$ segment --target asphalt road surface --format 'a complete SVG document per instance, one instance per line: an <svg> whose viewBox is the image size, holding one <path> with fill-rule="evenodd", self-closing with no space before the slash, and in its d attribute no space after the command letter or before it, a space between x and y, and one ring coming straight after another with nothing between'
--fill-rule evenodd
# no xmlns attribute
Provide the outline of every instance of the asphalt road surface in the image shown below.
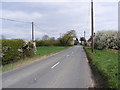
<svg viewBox="0 0 120 90"><path fill-rule="evenodd" d="M17 68L3 73L2 76L2 87L5 88L86 88L90 87L94 85L94 81L93 81L91 72L90 67L89 67L87 58L82 46L74 46L55 55L49 57L45 59L20 67Z"/></svg>

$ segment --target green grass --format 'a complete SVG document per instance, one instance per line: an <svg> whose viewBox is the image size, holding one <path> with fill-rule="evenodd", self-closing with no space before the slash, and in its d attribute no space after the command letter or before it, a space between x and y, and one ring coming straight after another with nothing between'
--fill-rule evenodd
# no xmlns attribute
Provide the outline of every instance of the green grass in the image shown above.
<svg viewBox="0 0 120 90"><path fill-rule="evenodd" d="M89 47L85 47L85 49L88 55L91 59L92 65L94 65L99 71L101 76L102 75L103 75L102 78L106 78L107 82L108 88L118 88L118 51L116 50L112 50L108 49L104 50L95 50L95 53L93 54L91 54L91 48ZM100 86L103 87L105 86Z"/></svg>
<svg viewBox="0 0 120 90"><path fill-rule="evenodd" d="M44 56L50 55L50 54L58 52L65 49L69 48L70 47L58 46L52 46L48 47L42 46L44 47L37 47L37 51L35 56L33 57L27 58L23 60L20 60L14 63L6 65L2 67L0 67L0 71L4 72L17 67L22 65L26 63L28 63L35 60L39 58L42 58Z"/></svg>
<svg viewBox="0 0 120 90"><path fill-rule="evenodd" d="M69 47L66 47L62 46L64 47L60 46L52 46L50 47L38 47L37 50L37 54L40 56L49 55L49 54L57 52L67 48Z"/></svg>

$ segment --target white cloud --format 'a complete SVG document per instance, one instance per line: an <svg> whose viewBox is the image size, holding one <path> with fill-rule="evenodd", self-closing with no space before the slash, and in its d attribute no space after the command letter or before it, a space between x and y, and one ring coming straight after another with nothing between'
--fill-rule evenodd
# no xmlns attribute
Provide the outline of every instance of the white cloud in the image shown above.
<svg viewBox="0 0 120 90"><path fill-rule="evenodd" d="M13 38L14 39L18 38L19 39L26 39L31 40L31 31L28 29L27 31L26 28L22 28L10 29L3 28L2 31L2 33L0 33L1 34L7 38L9 39ZM48 33L46 33L41 31L35 30L35 38L40 38L44 35ZM21 29L22 29L22 30L21 31Z"/></svg>
<svg viewBox="0 0 120 90"><path fill-rule="evenodd" d="M21 11L14 11L6 10L2 10L2 17L5 18L14 19L21 20L30 21L40 19L44 16L43 14L36 12L28 13Z"/></svg>
<svg viewBox="0 0 120 90"><path fill-rule="evenodd" d="M17 11L17 8L14 12L14 9L13 11L9 9L8 10L4 10L4 17L12 19L29 21L33 20L38 26L39 24L40 29L36 28L35 29L36 33L35 34L36 38L40 38L45 34L52 36L59 37L59 34L67 32L68 30L75 29L79 37L83 36L83 32L86 31L86 37L89 38L91 32L90 31L91 27L90 29L90 3L56 3L52 2L54 3L37 3L37 6L36 3L29 3L29 8L32 8L32 10L29 10L26 12L25 11L21 9L21 11ZM99 30L104 30L115 29L117 28L117 3L110 4L108 3L95 3L95 19L96 23L95 27L96 31ZM22 32L16 32L16 34L19 33L24 37L30 36L30 34L28 34L25 32L27 34L22 34ZM18 28L19 28L23 31L25 30L19 26ZM28 8L25 4L24 8ZM14 33L15 30L16 29L12 29ZM14 25L14 27L17 27L17 25ZM7 26L8 28L11 26ZM36 11L36 12L33 11L37 10ZM116 6L114 6L115 4ZM27 12L29 11L29 13ZM8 25L7 23L6 25ZM8 32L9 34L9 31Z"/></svg>
<svg viewBox="0 0 120 90"><path fill-rule="evenodd" d="M112 6L108 4L112 4L112 3L108 3L107 2L105 6L104 3L97 3L94 5L95 9L94 8L95 13L94 11L95 17L95 23L96 31L99 30L118 30L118 10L117 3L113 3L113 4Z"/></svg>

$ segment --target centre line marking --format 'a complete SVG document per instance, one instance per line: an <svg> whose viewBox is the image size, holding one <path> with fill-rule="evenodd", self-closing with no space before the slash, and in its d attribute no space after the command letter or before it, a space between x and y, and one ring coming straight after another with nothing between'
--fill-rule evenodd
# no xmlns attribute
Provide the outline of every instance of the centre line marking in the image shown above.
<svg viewBox="0 0 120 90"><path fill-rule="evenodd" d="M50 68L52 68L56 67L59 63L60 62L57 63Z"/></svg>
<svg viewBox="0 0 120 90"><path fill-rule="evenodd" d="M71 55L67 55L67 57L69 56Z"/></svg>

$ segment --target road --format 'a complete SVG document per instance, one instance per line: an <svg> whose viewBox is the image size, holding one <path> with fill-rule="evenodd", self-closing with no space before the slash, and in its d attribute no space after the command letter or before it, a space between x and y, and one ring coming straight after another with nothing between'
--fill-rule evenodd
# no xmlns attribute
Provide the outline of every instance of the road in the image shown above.
<svg viewBox="0 0 120 90"><path fill-rule="evenodd" d="M3 88L86 88L90 87L94 85L94 81L93 81L91 72L90 68L88 64L88 60L82 46L74 46L57 54L36 62L20 67L17 68L10 71L4 72L2 75L2 84Z"/></svg>

